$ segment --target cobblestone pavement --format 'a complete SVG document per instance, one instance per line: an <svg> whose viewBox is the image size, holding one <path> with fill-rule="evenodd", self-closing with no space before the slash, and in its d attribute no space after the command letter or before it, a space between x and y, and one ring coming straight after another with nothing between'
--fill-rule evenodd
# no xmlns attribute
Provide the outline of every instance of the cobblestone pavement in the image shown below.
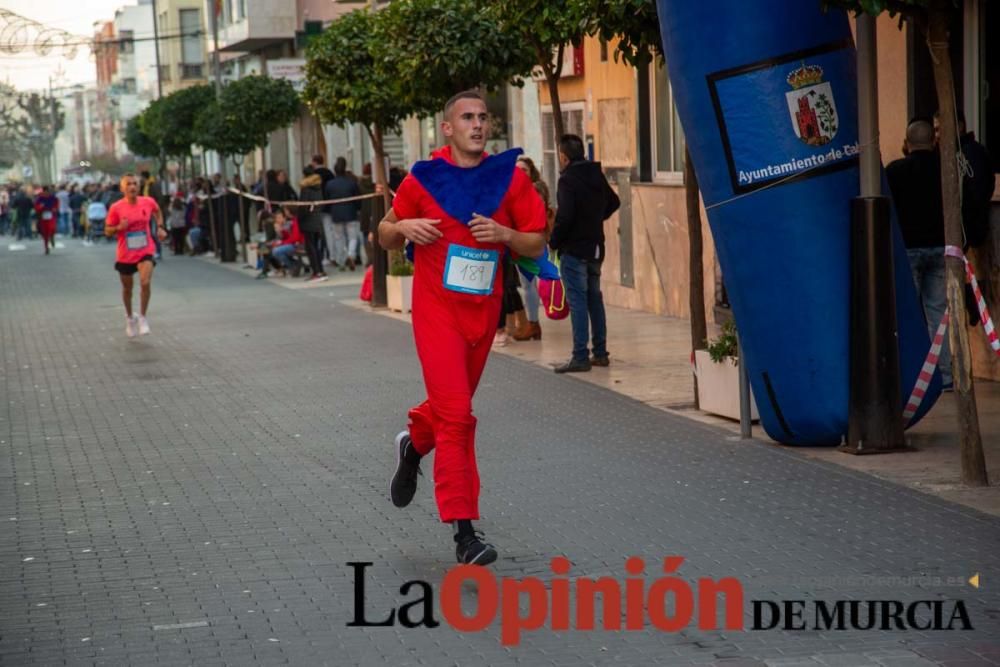
<svg viewBox="0 0 1000 667"><path fill-rule="evenodd" d="M525 631L517 646L502 646L499 619L481 632L460 632L450 627L347 627L356 612L352 562L368 562L365 613L373 621L419 596L419 589L399 590L408 579L429 581L439 622L441 579L454 562L450 530L436 521L429 469L412 507L398 511L386 500L386 480L395 458L390 444L410 403L421 398L421 378L406 324L340 305L356 287L290 291L188 258L166 258L155 274L150 336L127 341L110 249L70 243L46 259L33 247L15 254L0 247L0 521L0 660L1 664L391 665L506 664L951 665L1000 664L1000 520L790 451L727 440L729 433L651 408L595 386L497 354L491 361L476 401L485 531L501 550L498 576L552 580L549 559L562 553L572 561L571 577L625 577L625 558L640 555L647 563L647 589L660 575L663 556L684 556L679 576L693 585L700 578L739 577L745 593L744 623L753 624L752 601L935 600L964 603L974 631L747 630L619 631ZM461 593L467 615L474 612L476 589L467 584ZM979 589L964 581L978 571ZM803 616L812 627L813 606Z"/></svg>

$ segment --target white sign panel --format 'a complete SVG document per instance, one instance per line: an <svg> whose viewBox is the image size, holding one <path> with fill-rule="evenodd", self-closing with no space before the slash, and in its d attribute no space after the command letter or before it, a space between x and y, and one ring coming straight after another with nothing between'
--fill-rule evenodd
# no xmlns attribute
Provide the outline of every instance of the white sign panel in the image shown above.
<svg viewBox="0 0 1000 667"><path fill-rule="evenodd" d="M288 58L284 59L276 59L267 61L267 75L272 78L289 80L297 92L301 92L305 84L305 59Z"/></svg>

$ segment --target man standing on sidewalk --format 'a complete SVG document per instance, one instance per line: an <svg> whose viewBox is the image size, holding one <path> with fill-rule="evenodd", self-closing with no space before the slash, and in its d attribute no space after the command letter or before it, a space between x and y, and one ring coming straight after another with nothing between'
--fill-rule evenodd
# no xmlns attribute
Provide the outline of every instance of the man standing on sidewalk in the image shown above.
<svg viewBox="0 0 1000 667"><path fill-rule="evenodd" d="M127 315L126 334L131 338L138 334L146 335L151 332L146 316L151 294L151 283L155 261L156 246L151 231L150 220L155 220L157 238L163 242L167 237L163 216L157 203L152 197L140 196L138 179L130 172L121 177L120 184L125 197L112 204L106 217L105 236L117 236L117 247L115 268L119 273L122 286L122 296ZM140 314L137 318L133 316L132 299L134 276L138 271L140 278Z"/></svg>
<svg viewBox="0 0 1000 667"><path fill-rule="evenodd" d="M468 91L456 95L446 103L441 128L449 144L433 154L433 160L418 162L399 187L391 209L378 226L379 242L386 249L401 249L407 241L414 243L413 329L428 399L409 411L409 428L396 436L397 468L390 482L390 499L398 507L406 507L414 496L421 458L436 449L434 474L435 494L441 520L453 525L457 559L460 563L485 565L497 559L497 550L474 531L472 521L479 519L478 499L480 487L475 454L476 420L472 413L472 400L488 356L499 315L503 283L501 254L511 252L532 258L540 256L544 250L545 206L527 176L515 166L519 148L489 157L483 152L489 131L487 106L479 93Z"/></svg>
<svg viewBox="0 0 1000 667"><path fill-rule="evenodd" d="M569 302L573 341L572 358L554 369L556 373L591 371L591 365L608 366L606 314L600 287L601 266L604 260L605 240L603 224L620 206L619 197L611 188L602 172L600 163L587 160L584 156L583 142L578 135L566 134L560 139L558 156L562 172L558 183L557 198L558 205L553 233L549 242L550 247L559 253L561 278ZM593 359L588 355L588 342L592 339Z"/></svg>
<svg viewBox="0 0 1000 667"><path fill-rule="evenodd" d="M905 139L906 157L891 162L886 168L886 175L918 294L922 303L931 340L946 310L944 234L940 155L936 149L933 125L929 120L915 119L907 126ZM951 360L948 339L945 335L938 362L945 391L952 388Z"/></svg>
<svg viewBox="0 0 1000 667"><path fill-rule="evenodd" d="M330 249L332 259L339 267L342 272L346 269L355 270L355 257L359 252L360 230L360 211L361 201L356 199L352 201L344 201L330 205L330 212L332 223L330 236L333 244ZM329 200L349 199L361 195L357 180L347 173L345 157L337 157L334 169L335 176L325 184L324 197Z"/></svg>

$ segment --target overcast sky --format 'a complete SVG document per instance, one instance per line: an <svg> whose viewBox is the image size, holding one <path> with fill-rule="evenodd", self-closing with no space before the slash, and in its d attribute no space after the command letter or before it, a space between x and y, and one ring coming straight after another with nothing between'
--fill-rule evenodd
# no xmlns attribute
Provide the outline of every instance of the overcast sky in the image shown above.
<svg viewBox="0 0 1000 667"><path fill-rule="evenodd" d="M77 83L92 82L96 80L96 67L88 47L80 46L75 58L71 60L57 50L47 57L41 57L29 47L15 56L0 50L0 78L21 90L48 88L48 77L57 77L53 82L56 86ZM67 31L86 39L92 38L94 33L94 23L113 19L115 11L122 6L139 4L136 0L0 0L0 7L48 27ZM0 34L7 35L2 30L8 25L5 19L0 18ZM35 32L29 30L28 37L33 40ZM0 43L0 49L6 48L6 43Z"/></svg>

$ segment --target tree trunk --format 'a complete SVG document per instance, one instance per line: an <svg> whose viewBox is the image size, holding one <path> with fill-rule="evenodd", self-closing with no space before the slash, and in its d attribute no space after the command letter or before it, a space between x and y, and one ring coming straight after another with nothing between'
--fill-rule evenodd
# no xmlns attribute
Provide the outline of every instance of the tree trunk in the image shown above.
<svg viewBox="0 0 1000 667"><path fill-rule="evenodd" d="M951 324L949 328L949 342L952 358L952 371L960 432L961 470L962 483L972 486L988 486L988 480L979 426L971 367L971 361L964 296L965 270L963 262L959 258L946 257L946 291ZM928 40L939 106L940 125L941 179L945 241L946 245L962 248L963 242L960 197L960 185L957 163L958 142L954 84L949 51L949 19L953 9L949 0L934 0L929 11Z"/></svg>
<svg viewBox="0 0 1000 667"><path fill-rule="evenodd" d="M539 64L542 68L549 92L552 109L554 141L554 146L558 152L559 139L565 134L558 84L560 80L564 45L560 45L557 51L557 61L554 68L551 61L552 55L536 45L535 49Z"/></svg>
<svg viewBox="0 0 1000 667"><path fill-rule="evenodd" d="M699 186L689 152L685 149L684 181L685 185L687 223L689 242L689 302L692 350L705 349L707 344L707 327L704 298L702 226L700 211ZM695 408L699 409L698 388L698 376L694 374L694 398Z"/></svg>
<svg viewBox="0 0 1000 667"><path fill-rule="evenodd" d="M381 185L383 193L382 199L374 198L372 208L373 236L372 247L373 251L372 264L373 268L372 307L387 307L387 297L386 278L388 266L388 259L386 253L379 244L377 229L378 222L382 219L391 206L391 197L389 191L388 175L385 169L383 131L380 126L376 125L367 131L372 142L374 157L374 173L377 185Z"/></svg>

